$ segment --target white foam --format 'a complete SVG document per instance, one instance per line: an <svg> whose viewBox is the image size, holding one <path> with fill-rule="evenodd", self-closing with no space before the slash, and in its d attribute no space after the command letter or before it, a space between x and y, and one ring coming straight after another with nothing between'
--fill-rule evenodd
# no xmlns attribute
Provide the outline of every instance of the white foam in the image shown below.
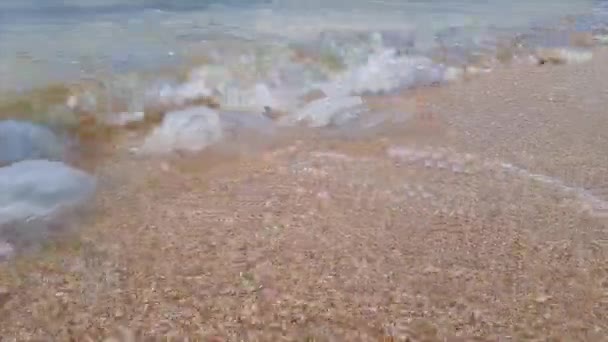
<svg viewBox="0 0 608 342"><path fill-rule="evenodd" d="M208 88L204 79L199 79L181 84L174 87L167 85L160 89L159 98L161 104L169 106L181 106L191 101L197 100L206 97L211 97L213 94L212 90Z"/></svg>
<svg viewBox="0 0 608 342"><path fill-rule="evenodd" d="M566 62L567 63L585 63L591 61L593 57L593 53L590 51L580 51L568 49L562 49L561 52L561 56Z"/></svg>
<svg viewBox="0 0 608 342"><path fill-rule="evenodd" d="M96 96L92 92L88 91L83 91L76 94L70 94L66 100L66 106L71 110L76 110L90 113L95 112L98 108L98 102Z"/></svg>
<svg viewBox="0 0 608 342"><path fill-rule="evenodd" d="M606 215L605 211L608 206L608 202L594 195L591 191L578 187L573 187L566 184L565 182L558 178L536 173L533 173L525 169L513 165L509 163L501 163L502 168L506 171L513 173L515 173L521 177L525 177L538 182L562 192L574 195L584 206L588 207L593 215Z"/></svg>
<svg viewBox="0 0 608 342"><path fill-rule="evenodd" d="M533 62L537 63L542 60L542 61L555 63L576 64L585 63L591 61L593 57L593 52L588 50L584 50L568 48L556 48L552 49L539 49L537 52L537 56L533 58Z"/></svg>
<svg viewBox="0 0 608 342"><path fill-rule="evenodd" d="M387 149L387 155L392 158L397 159L404 159L410 161L414 160L412 156L425 156L423 165L427 168L433 168L446 169L448 164L451 164L450 170L454 173L470 172L470 168L472 163L480 165L482 170L489 171L496 173L504 172L509 173L517 177L524 178L535 181L563 193L575 196L583 206L588 208L591 214L595 216L608 216L608 201L597 196L591 191L578 187L569 186L565 182L558 178L542 174L530 172L529 170L505 162L492 160L482 160L478 157L469 153L461 154L452 154L447 162L442 154L440 159L437 151L433 149L416 149L398 146L392 146ZM462 162L454 161L455 159L462 160L470 167L467 168ZM431 159L425 158L431 155ZM421 159L415 159L416 162Z"/></svg>
<svg viewBox="0 0 608 342"><path fill-rule="evenodd" d="M434 64L429 58L418 56L400 56L395 49L385 49L369 56L367 62L363 65L351 68L328 82L317 85L327 96L342 96L371 93L376 94L386 93L403 88L443 81L444 77L442 67Z"/></svg>
<svg viewBox="0 0 608 342"><path fill-rule="evenodd" d="M221 107L227 110L247 111L259 113L263 113L268 108L275 110L284 111L291 109L291 107L284 97L280 97L281 93L277 95L274 89L271 89L266 83L256 83L254 86L246 89L242 89L236 86L232 87L228 86L224 88L220 101Z"/></svg>
<svg viewBox="0 0 608 342"><path fill-rule="evenodd" d="M455 67L446 67L444 71L443 79L447 81L455 81L459 80L463 78L465 73L463 68Z"/></svg>
<svg viewBox="0 0 608 342"><path fill-rule="evenodd" d="M594 35L594 37L593 38L596 43L600 45L608 45L608 34L597 34L599 35Z"/></svg>
<svg viewBox="0 0 608 342"><path fill-rule="evenodd" d="M120 113L113 113L105 117L104 118L104 122L109 125L114 126L124 126L142 121L146 118L144 112L122 112Z"/></svg>
<svg viewBox="0 0 608 342"><path fill-rule="evenodd" d="M280 124L287 125L291 125L299 123L304 123L311 127L324 127L333 124L339 125L348 121L358 116L364 109L364 102L359 96L343 96L341 97L328 97L312 101L304 107L285 117L281 120Z"/></svg>

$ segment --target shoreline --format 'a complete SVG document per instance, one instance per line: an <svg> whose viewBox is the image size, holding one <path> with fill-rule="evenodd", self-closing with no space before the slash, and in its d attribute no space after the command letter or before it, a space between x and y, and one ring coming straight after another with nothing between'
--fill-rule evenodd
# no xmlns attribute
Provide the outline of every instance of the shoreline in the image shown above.
<svg viewBox="0 0 608 342"><path fill-rule="evenodd" d="M358 138L324 137L308 132L254 156L238 157L208 150L191 158L131 159L124 148L99 166L100 177L108 176L110 186L101 190L99 212L78 236L40 254L0 266L0 300L0 334L21 339L54 337L59 339L110 336L121 326L150 335L197 335L212 340L302 338L360 341L407 337L433 341L448 338L517 339L554 337L575 340L599 340L608 334L606 296L608 249L605 219L590 217L567 196L535 180L494 169L484 161L497 159L592 191L608 184L604 170L608 169L608 127L603 104L608 103L608 68L600 62L608 59L606 48L596 48L592 62L578 65L535 66L497 70L474 80L393 97L370 100L372 110L385 106L415 114L400 124L386 123L381 135ZM420 160L402 160L403 154L389 155L390 147L425 150ZM462 172L443 162L463 166Z"/></svg>

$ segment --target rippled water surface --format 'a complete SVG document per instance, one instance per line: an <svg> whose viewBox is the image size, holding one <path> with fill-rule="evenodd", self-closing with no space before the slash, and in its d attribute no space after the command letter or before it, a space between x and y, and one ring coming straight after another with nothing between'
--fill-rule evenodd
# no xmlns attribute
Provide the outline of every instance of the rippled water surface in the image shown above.
<svg viewBox="0 0 608 342"><path fill-rule="evenodd" d="M385 31L385 44L413 45L417 50L427 50L436 45L437 36L449 36L461 42L488 38L480 34L491 28L496 31L522 32L527 28L552 22L569 15L589 15L594 7L602 7L585 0L531 1L501 1L451 0L417 1L412 0L300 1L291 0L259 1L226 0L222 1L172 1L92 0L88 1L28 0L4 0L0 4L0 90L17 90L55 81L72 80L92 71L120 72L173 66L201 55L208 54L210 49L229 44L244 44L253 40L260 45L264 43L285 44L313 39L323 32L346 32L355 30L365 32ZM349 43L350 37L339 37L335 40Z"/></svg>

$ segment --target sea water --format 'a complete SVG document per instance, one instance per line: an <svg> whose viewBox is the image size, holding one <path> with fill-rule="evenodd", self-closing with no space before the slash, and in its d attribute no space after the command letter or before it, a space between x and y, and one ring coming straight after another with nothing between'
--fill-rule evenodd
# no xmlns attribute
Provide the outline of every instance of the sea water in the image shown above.
<svg viewBox="0 0 608 342"><path fill-rule="evenodd" d="M174 1L154 0L5 0L0 3L0 116L30 114L63 117L65 111L90 112L131 117L129 113L141 114L152 108L157 111L175 110L202 99L210 99L225 110L294 113L309 105L310 94L320 92L329 97L341 98L373 94L385 94L419 86L447 82L461 77L463 68L469 67L469 72L490 71L494 63L532 54L540 47L569 47L573 33L605 29L607 1L573 0L516 0L512 1L494 0L336 0L314 1L279 0L178 0ZM27 96L34 89L43 89L35 99Z"/></svg>

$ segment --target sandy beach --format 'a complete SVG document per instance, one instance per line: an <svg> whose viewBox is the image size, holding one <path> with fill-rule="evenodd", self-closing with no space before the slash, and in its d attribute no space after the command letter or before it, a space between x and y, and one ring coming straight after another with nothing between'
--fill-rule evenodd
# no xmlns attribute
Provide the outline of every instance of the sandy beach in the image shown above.
<svg viewBox="0 0 608 342"><path fill-rule="evenodd" d="M412 114L402 121L390 123L371 134L351 137L299 133L238 155L212 149L190 158L142 159L130 156L127 143L119 144L97 170L102 183L97 208L77 235L48 246L40 253L0 265L0 341L46 340L83 341L114 337L123 342L163 336L217 341L608 341L608 230L601 206L608 200L608 124L606 105L608 101L608 50L596 48L593 61L584 64L505 67L469 80L402 95L367 99L373 109Z"/></svg>

